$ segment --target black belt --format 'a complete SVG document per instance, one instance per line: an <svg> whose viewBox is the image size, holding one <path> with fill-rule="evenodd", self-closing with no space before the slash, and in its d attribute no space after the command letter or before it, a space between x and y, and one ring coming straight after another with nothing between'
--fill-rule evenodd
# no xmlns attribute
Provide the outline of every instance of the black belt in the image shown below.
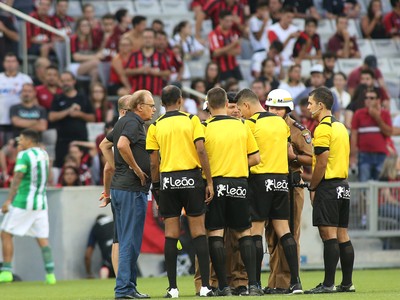
<svg viewBox="0 0 400 300"><path fill-rule="evenodd" d="M266 51L266 49L260 49L253 51L253 53L262 52Z"/></svg>

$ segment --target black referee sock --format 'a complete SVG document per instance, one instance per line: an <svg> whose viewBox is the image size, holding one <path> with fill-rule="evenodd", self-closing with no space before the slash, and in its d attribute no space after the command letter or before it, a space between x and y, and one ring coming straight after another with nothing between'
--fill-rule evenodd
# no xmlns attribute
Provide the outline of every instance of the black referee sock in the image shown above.
<svg viewBox="0 0 400 300"><path fill-rule="evenodd" d="M195 250L198 258L199 269L201 274L202 286L209 286L209 280L210 268L209 255L207 239L205 235L204 235L196 237L192 240L194 245Z"/></svg>
<svg viewBox="0 0 400 300"><path fill-rule="evenodd" d="M248 284L251 285L255 285L257 284L256 275L256 251L254 243L251 236L246 236L239 239L239 245L241 257L244 264L248 277Z"/></svg>
<svg viewBox="0 0 400 300"><path fill-rule="evenodd" d="M209 240L209 251L212 263L213 266L218 279L219 289L221 290L229 285L227 284L226 265L226 255L224 247L224 242L223 237L212 236L208 238Z"/></svg>
<svg viewBox="0 0 400 300"><path fill-rule="evenodd" d="M256 281L257 283L261 283L261 267L264 254L262 239L262 236L260 235L254 235L252 237L255 247L256 261L255 259L256 265Z"/></svg>
<svg viewBox="0 0 400 300"><path fill-rule="evenodd" d="M335 275L336 269L339 259L340 252L339 249L338 240L336 239L329 239L331 240L326 240L322 243L324 243L324 256L325 274L324 283L323 281L324 286L329 287L333 286L335 281Z"/></svg>
<svg viewBox="0 0 400 300"><path fill-rule="evenodd" d="M341 266L342 272L342 280L341 284L344 285L348 285L352 284L352 277L354 261L354 249L350 240L348 241L343 243L339 243L340 257Z"/></svg>
<svg viewBox="0 0 400 300"><path fill-rule="evenodd" d="M165 262L167 273L169 284L169 288L177 288L177 255L178 252L177 247L177 243L178 239L166 237L165 240L165 247L164 252L165 258Z"/></svg>
<svg viewBox="0 0 400 300"><path fill-rule="evenodd" d="M280 238L280 241L290 270L291 276L291 284L294 284L300 282L299 275L299 265L298 261L297 244L293 237L292 233L287 233Z"/></svg>

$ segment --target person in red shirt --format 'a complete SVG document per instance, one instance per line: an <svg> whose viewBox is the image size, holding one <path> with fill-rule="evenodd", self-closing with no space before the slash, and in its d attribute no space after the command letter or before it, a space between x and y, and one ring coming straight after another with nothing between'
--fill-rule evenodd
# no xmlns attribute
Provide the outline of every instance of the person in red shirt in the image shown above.
<svg viewBox="0 0 400 300"><path fill-rule="evenodd" d="M48 111L50 110L51 104L56 94L61 94L62 92L60 87L59 76L58 68L52 65L46 68L45 76L45 80L43 85L36 86L36 92L39 105L43 107Z"/></svg>
<svg viewBox="0 0 400 300"><path fill-rule="evenodd" d="M329 40L327 50L336 53L338 58L359 58L361 57L355 37L351 37L348 28L348 18L345 16L338 16L336 20L336 27L337 31Z"/></svg>
<svg viewBox="0 0 400 300"><path fill-rule="evenodd" d="M400 0L391 0L392 11L385 15L383 22L384 25L387 33L392 37L399 37L400 35Z"/></svg>
<svg viewBox="0 0 400 300"><path fill-rule="evenodd" d="M92 35L96 37L96 39L97 39L101 40L103 33L102 26L100 21L95 15L95 9L92 3L85 3L82 8L83 18L87 19L90 23L91 29L92 31Z"/></svg>
<svg viewBox="0 0 400 300"><path fill-rule="evenodd" d="M156 51L157 51L165 55L171 71L170 77L170 81L181 81L183 73L184 67L182 59L182 53L178 54L175 53L176 49L173 49L169 47L167 32L163 31L156 32L155 45Z"/></svg>
<svg viewBox="0 0 400 300"><path fill-rule="evenodd" d="M73 32L72 26L73 27L74 20L75 19L70 16L67 15L68 7L68 0L58 0L56 4L56 9L55 13L52 18L53 20L54 27L60 30L65 32L67 35L71 35ZM53 36L53 39L59 40L63 40L64 39L58 36Z"/></svg>
<svg viewBox="0 0 400 300"><path fill-rule="evenodd" d="M365 95L365 107L357 110L354 115L352 120L351 139L351 145L350 164L353 168L358 162L358 170L359 180L362 182L370 180L378 180L385 158L388 153L387 142L387 138L392 135L392 124L389 111L381 108L379 96L379 92L375 89L368 89Z"/></svg>
<svg viewBox="0 0 400 300"><path fill-rule="evenodd" d="M210 47L210 53L212 60L218 64L220 68L220 80L225 80L231 77L241 81L243 78L235 57L241 53L240 40L239 36L233 29L233 14L229 11L221 11L220 16L220 23L215 30L212 31L208 36Z"/></svg>
<svg viewBox="0 0 400 300"><path fill-rule="evenodd" d="M108 87L108 93L111 95L117 95L121 97L128 94L131 89L130 83L125 73L125 66L127 63L131 54L132 44L131 39L124 37L119 40L119 51L117 55L112 58L110 71L110 75Z"/></svg>
<svg viewBox="0 0 400 300"><path fill-rule="evenodd" d="M308 17L305 21L305 29L300 35L295 43L293 50L293 58L297 58L300 63L302 59L320 59L322 56L322 54L320 42L320 38L317 32L318 20L313 17Z"/></svg>
<svg viewBox="0 0 400 300"><path fill-rule="evenodd" d="M89 99L92 105L95 112L95 122L111 122L113 119L113 107L111 103L107 101L107 96L106 89L101 83L97 82L90 86L90 92Z"/></svg>

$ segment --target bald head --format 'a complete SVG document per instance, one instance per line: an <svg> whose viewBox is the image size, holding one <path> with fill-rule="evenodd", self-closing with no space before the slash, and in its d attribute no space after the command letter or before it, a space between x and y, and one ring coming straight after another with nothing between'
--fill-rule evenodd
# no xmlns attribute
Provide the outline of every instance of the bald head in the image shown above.
<svg viewBox="0 0 400 300"><path fill-rule="evenodd" d="M161 98L163 105L168 106L174 105L182 98L182 94L181 90L177 87L173 85L169 85L165 87L164 87L162 91Z"/></svg>

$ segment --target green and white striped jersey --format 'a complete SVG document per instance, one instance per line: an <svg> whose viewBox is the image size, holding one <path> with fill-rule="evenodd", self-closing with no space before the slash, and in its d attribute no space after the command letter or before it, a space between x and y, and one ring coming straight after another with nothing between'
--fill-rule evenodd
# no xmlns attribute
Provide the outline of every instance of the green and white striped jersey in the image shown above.
<svg viewBox="0 0 400 300"><path fill-rule="evenodd" d="M15 197L12 203L13 206L23 209L32 210L43 210L47 209L47 196L46 189L48 177L49 163L49 158L47 152L41 148L33 147L18 153L16 164L13 172L19 172L24 173L23 179L22 179Z"/></svg>

